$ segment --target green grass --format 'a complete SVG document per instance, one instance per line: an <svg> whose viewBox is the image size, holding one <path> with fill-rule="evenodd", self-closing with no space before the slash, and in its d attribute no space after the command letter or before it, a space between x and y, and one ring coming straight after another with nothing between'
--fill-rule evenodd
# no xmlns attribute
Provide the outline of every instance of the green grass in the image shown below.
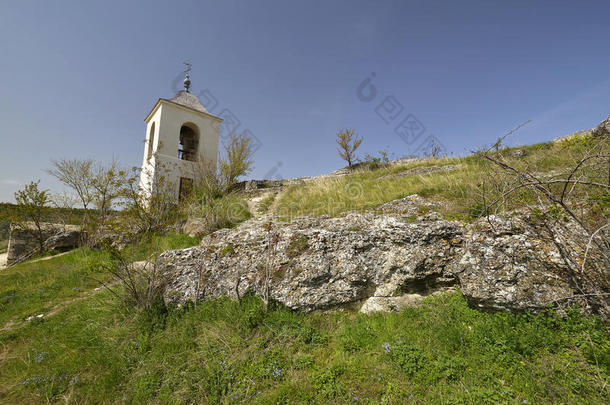
<svg viewBox="0 0 610 405"><path fill-rule="evenodd" d="M347 211L372 209L387 202L413 194L417 194L440 203L440 213L451 219L473 220L481 213L481 184L488 179L490 172L490 164L474 156L461 158L450 158L428 159L373 170L361 169L347 176L339 177L320 178L305 185L297 185L286 190L279 198L276 212L281 218L286 219L301 215L337 215ZM507 159L512 163L520 167L535 164L536 170L541 173L561 172L574 165L574 157L585 150L592 141L588 136L564 142L548 143L518 148L528 151L527 157ZM461 165L459 169L446 172L438 172L425 175L413 175L388 179L379 179L385 176L424 166L443 166L445 165ZM604 148L609 149L610 143L606 139ZM517 147L503 150L507 154Z"/></svg>
<svg viewBox="0 0 610 405"><path fill-rule="evenodd" d="M277 193L273 192L271 192L260 201L258 205L257 211L262 214L267 212L275 200L277 195Z"/></svg>
<svg viewBox="0 0 610 405"><path fill-rule="evenodd" d="M233 192L214 199L206 204L195 198L184 207L184 216L189 217L200 218L204 220L206 230L202 232L201 236L222 228L232 228L244 221L252 217L248 209L248 205L243 195L239 193Z"/></svg>
<svg viewBox="0 0 610 405"><path fill-rule="evenodd" d="M99 281L109 281L109 276L102 271L100 265L106 263L109 256L103 252L85 249L77 249L67 254L46 260L31 262L26 262L0 271L0 328L8 323L19 323L28 317L46 313L57 306L91 292L95 288L100 286ZM186 235L174 234L150 236L128 251L134 261L147 259L153 251L184 248L199 244L199 240Z"/></svg>
<svg viewBox="0 0 610 405"><path fill-rule="evenodd" d="M587 318L575 312L563 319L555 315L523 315L482 313L469 308L458 292L427 299L422 307L397 313L366 316L345 312L321 314L304 314L277 307L265 313L259 299L247 296L240 304L223 299L177 309L160 309L148 314L121 307L109 293L103 292L67 307L54 316L30 323L15 331L0 331L3 353L0 359L0 403L68 402L73 403L257 403L404 403L411 400L420 403L573 403L604 404L610 399L607 385L610 371L610 340L603 326L594 318Z"/></svg>
<svg viewBox="0 0 610 405"><path fill-rule="evenodd" d="M10 321L18 322L30 316L45 313L58 304L80 295L85 291L99 286L99 283L92 278L103 276L96 271L97 264L105 258L102 253L80 249L63 256L33 263L24 263L0 271L0 327Z"/></svg>
<svg viewBox="0 0 610 405"><path fill-rule="evenodd" d="M0 255L1 253L5 253L7 252L8 244L8 240L0 240Z"/></svg>
<svg viewBox="0 0 610 405"><path fill-rule="evenodd" d="M169 234L159 235L157 234L147 235L134 246L127 247L127 257L130 257L134 261L144 260L149 259L152 255L160 253L167 250L182 249L189 247L198 245L201 239L197 237L193 237L183 234L176 234L173 233Z"/></svg>

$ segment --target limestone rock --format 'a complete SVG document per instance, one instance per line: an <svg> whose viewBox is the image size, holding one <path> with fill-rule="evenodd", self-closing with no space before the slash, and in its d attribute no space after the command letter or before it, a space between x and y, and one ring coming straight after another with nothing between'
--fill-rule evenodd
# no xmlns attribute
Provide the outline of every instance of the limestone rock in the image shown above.
<svg viewBox="0 0 610 405"><path fill-rule="evenodd" d="M27 259L39 251L38 231L33 222L19 225L12 224L7 251L7 265L11 265ZM75 225L71 225L47 223L41 223L41 229L42 235L45 242L45 248L66 247L76 246L80 232L80 227ZM69 243L74 241L74 245Z"/></svg>
<svg viewBox="0 0 610 405"><path fill-rule="evenodd" d="M525 149L515 149L510 152L510 156L518 158L523 157L528 155L528 151Z"/></svg>
<svg viewBox="0 0 610 405"><path fill-rule="evenodd" d="M188 218L182 227L182 232L189 235L191 237L195 237L205 235L208 231L208 227L203 218Z"/></svg>
<svg viewBox="0 0 610 405"><path fill-rule="evenodd" d="M568 283L560 275L565 273L565 266L560 255L551 242L533 234L531 228L527 226L518 218L505 218L492 216L488 219L477 221L469 231L469 238L462 256L456 264L455 271L458 275L461 290L466 299L473 305L486 309L519 311L526 310L536 310L564 298L572 296L573 292Z"/></svg>
<svg viewBox="0 0 610 405"><path fill-rule="evenodd" d="M595 128L590 133L594 136L610 136L610 116L603 121Z"/></svg>
<svg viewBox="0 0 610 405"><path fill-rule="evenodd" d="M410 196L384 205L374 212L351 213L338 217L300 217L288 222L268 223L269 219L250 219L234 229L223 229L203 238L200 247L164 252L161 258L168 283L165 298L167 302L182 303L189 300L201 300L227 296L237 299L248 292L263 296L268 274L270 299L293 309L308 311L341 307L360 307L363 312L395 310L417 303L423 297L455 286L460 288L465 298L473 305L491 310L539 310L556 301L574 295L569 283L560 276L565 269L561 258L554 245L522 222L518 216L494 217L470 224L444 220L432 210L414 221L412 213L425 203L419 196Z"/></svg>
<svg viewBox="0 0 610 405"><path fill-rule="evenodd" d="M423 296L419 294L406 294L396 297L371 297L367 299L361 307L360 312L365 314L377 312L392 312L399 311L407 307L415 307L421 304Z"/></svg>
<svg viewBox="0 0 610 405"><path fill-rule="evenodd" d="M59 231L53 235L48 238L44 243L44 247L47 249L64 248L77 247L80 235L80 230L76 229L65 229Z"/></svg>
<svg viewBox="0 0 610 405"><path fill-rule="evenodd" d="M272 299L293 309L310 310L329 308L354 303L373 296L393 296L396 291L421 292L455 283L454 276L444 270L460 250L463 232L455 221L439 221L428 223L408 223L398 215L383 215L351 213L343 217L298 218L290 222L275 225L271 230L267 230L264 221L249 221L236 229L219 231L204 238L200 247L166 252L162 255L166 263L166 271L169 277L167 300L182 302L186 300L211 298L227 295L237 298L249 291L262 295L266 271L270 274L272 287L270 293Z"/></svg>

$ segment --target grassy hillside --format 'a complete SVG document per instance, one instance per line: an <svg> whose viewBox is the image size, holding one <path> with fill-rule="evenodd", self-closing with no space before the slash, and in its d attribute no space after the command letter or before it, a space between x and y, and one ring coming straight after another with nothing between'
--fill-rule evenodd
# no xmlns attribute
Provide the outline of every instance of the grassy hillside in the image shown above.
<svg viewBox="0 0 610 405"><path fill-rule="evenodd" d="M408 401L439 403L609 403L610 340L603 326L594 318L586 318L573 311L566 319L551 315L486 314L469 308L458 292L426 299L423 307L397 313L366 316L348 312L305 314L275 307L265 314L258 298L248 297L240 304L226 300L207 302L184 308L161 308L146 314L123 306L113 295L98 287L90 277L103 278L108 276L95 270L107 259L100 253L83 250L41 262L19 265L0 273L0 403L190 403L404 403ZM149 241L133 255L139 256L153 247L184 247L198 242L185 236L172 236ZM42 313L46 316L29 321L23 319Z"/></svg>
<svg viewBox="0 0 610 405"><path fill-rule="evenodd" d="M294 404L360 403L369 404L436 403L446 404L525 403L547 404L564 403L603 404L610 403L610 334L598 318L585 316L573 309L560 316L552 311L542 314L483 313L469 307L458 291L426 298L422 306L397 313L362 315L349 310L306 314L273 305L267 313L258 297L246 297L239 303L223 299L179 308L157 305L147 312L130 307L98 284L113 281L103 268L110 257L101 251L79 249L63 256L19 265L0 271L0 404L47 403L135 403L189 404L193 403ZM441 213L447 217L468 220L481 216L480 186L489 175L491 166L474 157L419 160L374 169L361 167L348 176L322 178L263 197L256 209L260 213L275 210L280 216L338 214L351 210L366 209L415 193L439 203ZM589 147L590 137L525 147L526 155L508 157L511 164L535 167L538 176L564 176L577 155ZM242 197L232 195L212 206L194 205L193 212L205 217L211 226L230 226L251 216ZM153 252L196 245L200 240L183 235L150 236L128 251L130 260L144 260ZM583 192L578 198L607 210L609 196ZM422 173L451 165L453 170ZM523 202L532 197L523 192L518 201ZM397 176L409 170L410 176Z"/></svg>
<svg viewBox="0 0 610 405"><path fill-rule="evenodd" d="M448 158L416 160L403 164L396 164L371 170L366 166L356 169L353 174L341 177L323 177L303 185L295 185L280 195L277 205L277 212L283 219L300 215L337 215L344 212L354 210L372 209L384 203L413 194L417 194L439 203L441 214L450 219L470 220L481 215L482 185L490 176L492 165L475 155L462 158ZM585 154L592 144L601 142L600 150L610 151L610 140L592 140L589 134L562 141L501 150L502 154L507 157L508 162L522 168L535 168L536 174L542 176L555 176L559 178L566 178L570 168L575 164L576 157ZM457 168L449 171L438 171L428 174L418 174L399 177L391 177L402 172L424 172L426 168L437 168L450 165ZM524 151L525 156L511 156L516 149ZM601 182L607 182L607 170ZM584 198L593 198L598 196L586 195L582 194ZM606 194L605 199L606 208L610 206Z"/></svg>

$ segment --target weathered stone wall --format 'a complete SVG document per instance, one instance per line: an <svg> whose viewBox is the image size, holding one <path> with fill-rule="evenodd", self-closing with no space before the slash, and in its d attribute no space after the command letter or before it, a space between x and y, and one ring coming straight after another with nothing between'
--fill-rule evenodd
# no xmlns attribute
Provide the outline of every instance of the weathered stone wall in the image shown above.
<svg viewBox="0 0 610 405"><path fill-rule="evenodd" d="M38 251L39 245L37 234L38 230L33 223L28 223L24 225L11 225L11 228L7 253L7 266L20 261L30 256ZM72 225L43 223L42 228L45 249L72 247L77 245L80 234L80 227L76 225Z"/></svg>

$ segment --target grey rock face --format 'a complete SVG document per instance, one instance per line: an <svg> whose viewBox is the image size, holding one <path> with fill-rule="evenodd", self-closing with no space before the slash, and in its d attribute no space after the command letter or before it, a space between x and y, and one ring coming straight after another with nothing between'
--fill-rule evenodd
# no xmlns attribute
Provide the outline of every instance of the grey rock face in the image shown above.
<svg viewBox="0 0 610 405"><path fill-rule="evenodd" d="M208 226L202 218L188 218L184 224L182 228L182 233L187 234L192 237L200 236L206 233L208 229Z"/></svg>
<svg viewBox="0 0 610 405"><path fill-rule="evenodd" d="M516 149L510 152L510 156L518 158L523 157L528 155L528 151L525 149Z"/></svg>
<svg viewBox="0 0 610 405"><path fill-rule="evenodd" d="M595 128L592 130L591 134L594 136L610 136L610 116L603 121Z"/></svg>
<svg viewBox="0 0 610 405"><path fill-rule="evenodd" d="M574 294L561 277L561 258L551 245L512 221L495 217L493 229L486 219L472 224L441 220L433 212L413 220L411 213L425 201L415 195L380 206L382 213L349 213L342 217L297 218L290 222L269 224L268 219L248 220L236 229L219 231L204 238L199 247L165 252L162 257L168 281L166 300L175 303L219 297L225 295L236 299L248 292L263 295L268 274L270 298L290 308L308 311L343 306L360 307L363 312L393 310L416 304L423 296L455 286L460 287L465 298L473 304L483 308L503 310L541 309L555 300Z"/></svg>
<svg viewBox="0 0 610 405"><path fill-rule="evenodd" d="M462 293L471 304L485 309L506 310L536 310L564 298L572 296L573 292L566 281L560 275L566 272L561 256L550 241L542 239L536 235L519 218L508 218L490 217L489 220L480 220L468 229L467 244L464 249L464 253L456 264L455 271L459 273L459 280Z"/></svg>
<svg viewBox="0 0 610 405"><path fill-rule="evenodd" d="M49 237L44 243L44 247L48 249L63 248L76 247L78 243L80 235L80 231L75 229L64 229Z"/></svg>
<svg viewBox="0 0 610 405"><path fill-rule="evenodd" d="M27 259L39 250L38 236L38 231L33 223L28 223L21 226L12 225L7 253L7 265L11 265ZM51 249L61 247L71 247L77 245L80 234L80 227L75 225L54 224L50 223L43 223L41 227L41 233L44 240L44 249Z"/></svg>

